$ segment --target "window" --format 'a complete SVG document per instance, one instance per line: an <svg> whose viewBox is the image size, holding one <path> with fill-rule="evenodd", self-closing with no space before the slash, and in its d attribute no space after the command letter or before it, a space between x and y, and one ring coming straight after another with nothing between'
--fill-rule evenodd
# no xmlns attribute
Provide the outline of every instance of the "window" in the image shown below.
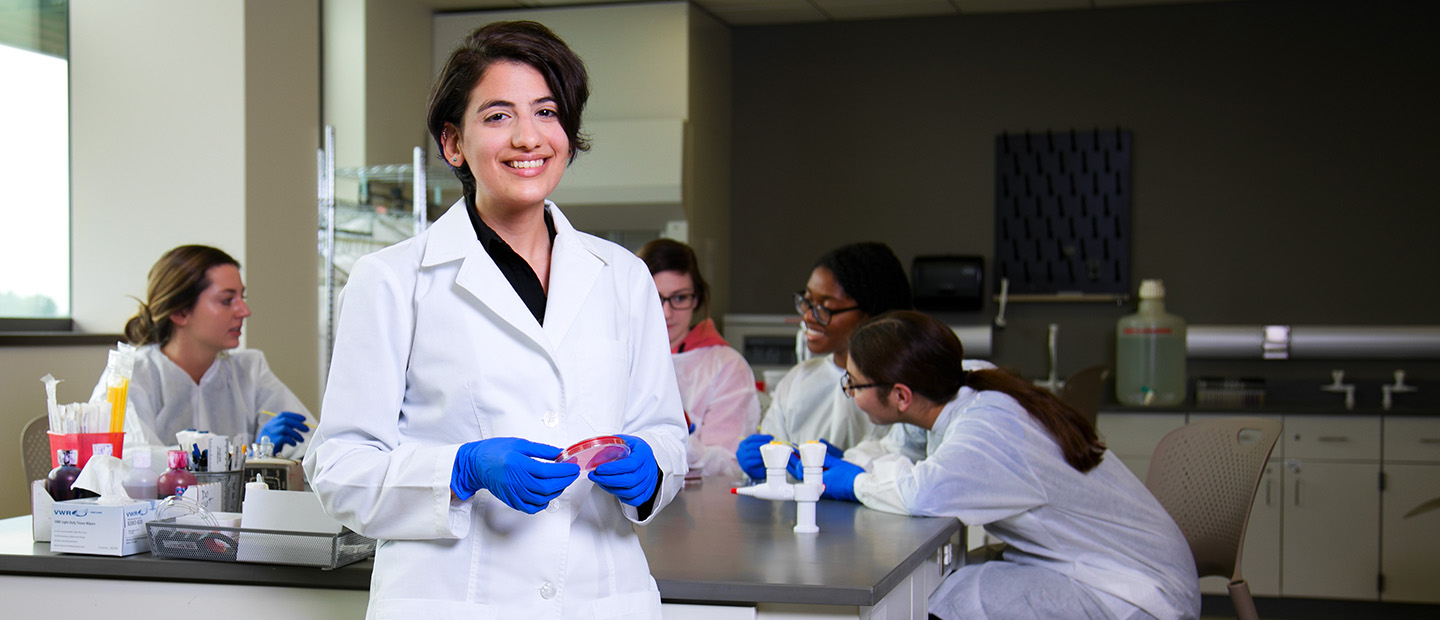
<svg viewBox="0 0 1440 620"><path fill-rule="evenodd" d="M68 2L64 0L11 0L0 4L0 84L7 85L0 103L0 179L0 317L5 328L24 328L24 323L4 319L67 319L70 315L70 225L68 66ZM54 321L43 321L44 329L53 329Z"/></svg>

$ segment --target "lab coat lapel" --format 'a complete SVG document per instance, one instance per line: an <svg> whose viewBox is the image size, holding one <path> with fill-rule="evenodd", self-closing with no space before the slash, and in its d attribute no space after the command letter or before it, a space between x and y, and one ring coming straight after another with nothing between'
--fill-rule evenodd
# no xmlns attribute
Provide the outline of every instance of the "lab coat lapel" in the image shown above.
<svg viewBox="0 0 1440 620"><path fill-rule="evenodd" d="M572 226L557 207L546 201L557 231L551 254L550 283L543 329L553 347L557 348L581 310L604 265L604 261L587 246L586 241Z"/></svg>
<svg viewBox="0 0 1440 620"><path fill-rule="evenodd" d="M478 241L462 200L437 220L430 230L422 265L428 267L458 259L463 261L456 276L456 284L496 314L502 320L547 350L551 349L540 326L507 279Z"/></svg>

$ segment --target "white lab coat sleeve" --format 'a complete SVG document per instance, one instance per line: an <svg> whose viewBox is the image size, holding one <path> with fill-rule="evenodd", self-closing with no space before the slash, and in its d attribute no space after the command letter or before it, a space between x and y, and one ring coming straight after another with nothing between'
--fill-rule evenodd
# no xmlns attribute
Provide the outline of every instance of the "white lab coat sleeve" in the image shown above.
<svg viewBox="0 0 1440 620"><path fill-rule="evenodd" d="M788 421L796 414L787 408L791 399L790 393L794 388L798 378L800 366L796 366L784 375L776 386L772 400L764 415L758 428L760 433L772 435L776 440L794 443L794 439L789 431Z"/></svg>
<svg viewBox="0 0 1440 620"><path fill-rule="evenodd" d="M342 297L331 368L319 426L304 461L307 478L328 514L356 532L378 539L448 539L465 537L469 533L471 502L452 501L449 485L458 445L428 445L417 442L402 443L398 424L406 386L406 371L414 335L415 315L412 297L417 271L401 274L385 260L369 255L356 262ZM419 252L413 246L404 251Z"/></svg>
<svg viewBox="0 0 1440 620"><path fill-rule="evenodd" d="M858 500L864 505L873 509L903 515L909 515L909 504L900 490L898 481L909 476L915 465L907 458L898 454L888 454L879 456L869 461L866 473L858 475L853 482L853 490ZM850 460L851 449L846 452L846 461Z"/></svg>
<svg viewBox="0 0 1440 620"><path fill-rule="evenodd" d="M681 377L682 381L708 380L695 403L699 411L691 411L692 420L698 420L699 427L690 438L689 447L690 469L706 476L731 476L739 474L736 453L740 440L757 426L760 413L753 372L742 356L725 346L713 354L720 359L712 377ZM710 369L712 364L703 364L692 367L698 369Z"/></svg>
<svg viewBox="0 0 1440 620"><path fill-rule="evenodd" d="M946 431L941 445L907 472L897 468L893 483L909 514L916 516L954 516L969 525L983 525L1011 517L1048 503L1046 492L1033 470L1023 449L1026 429L1014 412L1002 410L999 414L981 418L969 417L952 423ZM1028 415L1023 410L1017 415Z"/></svg>
<svg viewBox="0 0 1440 620"><path fill-rule="evenodd" d="M641 438L650 446L661 472L655 500L649 513L642 519L637 508L621 502L622 512L629 520L641 524L647 523L669 503L683 486L687 471L686 438L688 434L673 364L670 358L668 334L653 280L637 257L620 266L628 269L628 299L631 340L629 388L622 432Z"/></svg>

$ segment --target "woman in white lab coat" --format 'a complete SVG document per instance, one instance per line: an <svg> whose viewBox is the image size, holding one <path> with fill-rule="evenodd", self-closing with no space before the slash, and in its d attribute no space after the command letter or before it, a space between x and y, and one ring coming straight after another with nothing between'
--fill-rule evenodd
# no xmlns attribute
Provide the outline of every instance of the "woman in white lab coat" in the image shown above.
<svg viewBox="0 0 1440 620"><path fill-rule="evenodd" d="M963 567L940 585L928 600L932 615L941 618L997 618L1176 619L1199 616L1198 578L1188 544L1170 516L1126 466L1099 442L1093 426L1079 413L1049 393L1012 374L997 369L963 370L963 347L946 325L919 312L894 312L873 319L852 334L844 390L877 424L903 422L928 430L927 456L917 462L893 454L872 461L867 470L837 458L826 459L825 497L861 502L871 508L900 514L956 517L970 526L984 525L987 531L1009 545L1002 559Z"/></svg>
<svg viewBox="0 0 1440 620"><path fill-rule="evenodd" d="M660 596L631 523L645 523L676 495L686 471L684 420L655 287L642 262L622 247L577 231L547 198L576 152L587 147L578 129L588 90L584 65L557 36L536 22L498 22L477 29L451 54L431 94L427 124L441 151L464 185L464 197L422 234L358 260L344 292L322 418L304 467L327 513L358 532L380 539L370 591L369 618L659 618ZM600 435L621 435L631 454L584 474L574 462L555 462L563 447Z"/></svg>
<svg viewBox="0 0 1440 620"><path fill-rule="evenodd" d="M218 248L187 244L168 251L153 265L148 277L147 298L125 326L126 341L137 348L128 394L129 410L125 424L127 455L143 444L155 448L176 444L176 431L195 429L253 441L265 436L286 455L303 452L304 436L311 422L308 410L271 370L261 350L237 350L244 321L251 314L237 260ZM91 401L104 400L111 379L106 373L96 385Z"/></svg>
<svg viewBox="0 0 1440 620"><path fill-rule="evenodd" d="M637 254L645 262L655 282L664 312L672 359L690 427L688 458L691 477L711 476L734 477L740 474L735 455L740 439L756 427L759 419L760 409L753 371L740 353L728 345L718 332L712 319L695 320L704 316L709 296L708 285L701 274L694 251L688 245L669 239L656 239L644 245Z"/></svg>
<svg viewBox="0 0 1440 620"><path fill-rule="evenodd" d="M795 307L802 317L806 347L816 356L795 366L777 383L771 403L761 421L759 432L744 439L736 451L739 464L750 478L760 480L766 476L758 447L773 440L797 443L824 439L836 454L866 442L873 444L883 439L895 443L894 450L923 453L923 444L907 450L904 446L915 443L903 427L875 426L853 402L839 394L838 385L845 368L850 333L867 319L887 311L911 308L911 290L903 266L890 248L883 243L869 242L845 245L822 256L813 267L804 290L794 293Z"/></svg>

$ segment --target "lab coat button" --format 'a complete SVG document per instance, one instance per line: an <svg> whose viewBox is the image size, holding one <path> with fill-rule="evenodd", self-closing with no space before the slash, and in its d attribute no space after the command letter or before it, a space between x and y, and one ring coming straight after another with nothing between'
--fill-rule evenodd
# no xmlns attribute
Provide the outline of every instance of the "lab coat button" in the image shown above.
<svg viewBox="0 0 1440 620"><path fill-rule="evenodd" d="M549 502L546 507L546 511L553 514L559 512L560 508L558 504L558 500Z"/></svg>
<svg viewBox="0 0 1440 620"><path fill-rule="evenodd" d="M547 412L541 419L542 423L549 428L554 428L560 423L558 412L551 411L553 412Z"/></svg>
<svg viewBox="0 0 1440 620"><path fill-rule="evenodd" d="M557 592L557 587L546 581L539 589L540 595L546 600L553 598Z"/></svg>

